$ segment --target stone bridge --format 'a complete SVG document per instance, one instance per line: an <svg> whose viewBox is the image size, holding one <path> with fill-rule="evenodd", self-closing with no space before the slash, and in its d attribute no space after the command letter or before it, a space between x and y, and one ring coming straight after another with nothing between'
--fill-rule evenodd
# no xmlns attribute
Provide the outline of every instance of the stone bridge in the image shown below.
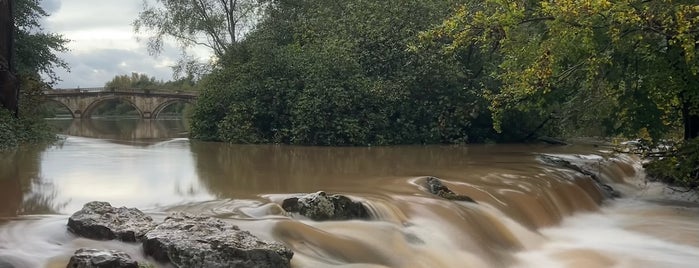
<svg viewBox="0 0 699 268"><path fill-rule="evenodd" d="M61 104L69 110L73 118L90 118L93 110L105 101L118 100L128 103L135 108L143 119L154 119L168 106L174 103L182 102L194 104L197 98L198 94L194 92L163 91L136 89L124 89L110 90L103 88L84 88L80 89L66 89L43 91L47 101L53 101Z"/></svg>

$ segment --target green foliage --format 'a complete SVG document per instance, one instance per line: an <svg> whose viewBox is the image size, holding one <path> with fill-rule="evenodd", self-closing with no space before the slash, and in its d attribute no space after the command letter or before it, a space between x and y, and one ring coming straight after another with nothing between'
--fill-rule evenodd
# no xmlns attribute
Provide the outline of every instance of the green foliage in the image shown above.
<svg viewBox="0 0 699 268"><path fill-rule="evenodd" d="M153 77L149 77L148 75L134 72L129 75L118 75L116 76L105 84L105 88L112 90L118 90L141 89L154 89L162 85L163 83L162 81L158 81Z"/></svg>
<svg viewBox="0 0 699 268"><path fill-rule="evenodd" d="M636 135L641 129L647 129L653 137L658 138L682 125L682 118L699 114L699 75L699 61L695 44L699 37L699 5L694 1L644 1L640 0L606 1L567 0L563 1L512 1L488 0L463 5L438 27L423 33L421 37L423 46L440 46L445 54L454 54L469 48L476 48L491 55L487 74L498 82L481 87L490 101L496 129L506 132L510 126L506 119L514 114L527 114L540 119L552 118L555 125L551 130L562 134L581 135L588 133Z"/></svg>
<svg viewBox="0 0 699 268"><path fill-rule="evenodd" d="M55 82L59 79L56 75L54 68L68 68L67 64L55 54L58 52L64 52L69 49L65 46L69 41L60 35L52 33L44 33L40 23L42 19L48 15L40 5L38 0L17 0L14 7L15 29L15 65L19 74L26 76L32 76L36 74L41 74L48 78L47 82L51 84Z"/></svg>
<svg viewBox="0 0 699 268"><path fill-rule="evenodd" d="M491 138L489 116L484 99L470 84L480 82L473 79L474 75L464 75L464 69L478 65L475 54L458 57L441 55L437 50L414 51L408 48L417 41L417 33L441 21L455 3L451 1L379 1L357 0L333 2L311 0L301 1L271 1L264 19L238 44L234 45L221 61L221 67L202 81L203 90L193 114L192 134L194 138L242 143L282 143L328 145L370 145L417 143L455 143L477 141Z"/></svg>
<svg viewBox="0 0 699 268"><path fill-rule="evenodd" d="M197 91L196 83L192 77L185 77L177 79L178 80L164 82L155 78L142 73L135 73L135 72L130 75L117 75L111 80L105 83L105 88L112 90L129 90L136 89L141 90L145 89L152 90L177 91Z"/></svg>
<svg viewBox="0 0 699 268"><path fill-rule="evenodd" d="M665 152L664 157L658 157L644 165L644 166L649 177L674 185L691 189L695 189L699 188L699 139L695 138L684 142L671 152Z"/></svg>
<svg viewBox="0 0 699 268"><path fill-rule="evenodd" d="M43 120L38 117L28 117L24 116L16 119L7 109L0 109L0 151L2 151L14 149L23 144L34 143L41 143L54 141L56 137Z"/></svg>

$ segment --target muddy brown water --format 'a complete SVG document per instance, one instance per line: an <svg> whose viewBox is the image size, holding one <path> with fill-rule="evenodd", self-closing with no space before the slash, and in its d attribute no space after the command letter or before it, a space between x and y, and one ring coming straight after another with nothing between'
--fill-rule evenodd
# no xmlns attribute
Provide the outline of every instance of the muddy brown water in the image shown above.
<svg viewBox="0 0 699 268"><path fill-rule="evenodd" d="M66 230L67 217L92 200L108 201L115 206L137 207L159 220L175 210L222 218L264 239L278 241L295 250L292 267L695 267L699 261L699 207L695 203L678 201L658 184L646 183L639 159L632 156L612 154L607 148L590 146L504 145L354 147L314 147L267 145L237 145L191 141L185 138L185 123L178 120L86 120L80 121L58 120L52 123L67 134L64 141L52 146L24 147L17 151L0 154L0 267L64 267L75 250L82 247L119 249L142 261L150 261L136 244L78 238ZM279 205L285 197L319 190L346 195L370 208L372 220L314 222L300 216L286 214ZM542 153L563 157L594 172L624 194L623 198L608 201L590 178L572 171L545 165L536 157ZM479 204L448 201L427 193L423 187L424 176L437 176L453 191L473 197Z"/></svg>

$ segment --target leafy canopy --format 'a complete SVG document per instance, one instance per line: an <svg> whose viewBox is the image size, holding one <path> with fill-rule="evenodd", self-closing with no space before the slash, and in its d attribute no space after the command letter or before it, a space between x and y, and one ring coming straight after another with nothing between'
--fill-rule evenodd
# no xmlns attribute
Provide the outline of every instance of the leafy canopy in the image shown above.
<svg viewBox="0 0 699 268"><path fill-rule="evenodd" d="M61 68L68 69L67 63L58 57L57 53L69 51L66 46L69 41L61 35L53 33L46 33L40 23L42 18L49 15L40 5L38 0L17 0L14 7L15 37L15 65L20 75L42 75L47 78L48 84L52 84L60 80L55 73L55 68Z"/></svg>
<svg viewBox="0 0 699 268"><path fill-rule="evenodd" d="M507 116L516 112L533 112L544 118L553 118L569 132L582 128L593 129L605 129L607 133L635 134L643 130L649 131L652 136L658 137L682 124L682 118L699 114L699 90L698 82L699 60L697 49L699 37L699 5L694 1L597 0L519 1L485 0L464 5L439 27L422 34L422 40L429 44L440 43L445 53L457 53L465 48L474 47L492 54L497 58L488 74L500 83L483 87L489 98L496 128L500 129Z"/></svg>

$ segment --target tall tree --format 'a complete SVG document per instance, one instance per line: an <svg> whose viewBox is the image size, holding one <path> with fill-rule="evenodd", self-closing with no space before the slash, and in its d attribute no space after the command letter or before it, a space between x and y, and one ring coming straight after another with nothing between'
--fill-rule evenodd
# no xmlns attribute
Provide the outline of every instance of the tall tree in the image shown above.
<svg viewBox="0 0 699 268"><path fill-rule="evenodd" d="M183 52L183 57L176 68L176 74L185 71L190 73L203 71L200 65L195 64L197 60L187 55L186 50L194 46L202 46L210 49L216 58L220 58L230 50L230 46L240 40L254 25L255 21L259 18L262 5L259 0L156 0L155 5L150 5L145 0L143 9L133 24L135 32L150 34L148 41L148 49L151 54L156 55L162 52L165 38L172 38L179 44Z"/></svg>
<svg viewBox="0 0 699 268"><path fill-rule="evenodd" d="M11 111L16 117L18 106L18 85L16 77L14 74L13 58L14 50L14 35L13 4L11 0L0 0L0 86L2 89L0 92L0 103L5 108Z"/></svg>
<svg viewBox="0 0 699 268"><path fill-rule="evenodd" d="M55 72L55 68L61 68L68 69L67 63L57 56L57 52L64 52L68 51L66 44L70 41L59 34L45 32L41 24L41 19L50 15L40 6L40 0L16 0L15 15L16 34L15 38L16 60L16 66L20 75L42 75L48 79L46 82L52 84L59 80Z"/></svg>
<svg viewBox="0 0 699 268"><path fill-rule="evenodd" d="M535 112L546 118L552 118L574 130L583 121L606 121L602 124L612 132L634 134L648 130L652 136L659 136L673 128L683 128L685 139L696 138L699 134L699 6L695 0L663 1L629 0L615 1L602 0L594 1L573 0L559 1L517 1L487 0L463 6L439 27L423 35L426 40L444 44L444 50L448 52L474 47L497 55L500 60L494 63L490 72L502 85L485 89L489 96L496 123L500 123L512 112Z"/></svg>
<svg viewBox="0 0 699 268"><path fill-rule="evenodd" d="M66 45L68 40L57 34L45 32L40 23L41 19L48 15L39 4L39 0L19 0L15 1L0 0L0 10L5 13L0 19L0 30L2 34L2 53L6 63L2 65L2 69L16 69L18 79L21 84L22 94L26 96L35 96L40 89L32 86L44 86L52 84L59 79L53 69L58 68L67 68L67 64L55 54L59 52L67 51ZM9 108L17 110L18 88L9 84L3 87L3 103L10 103ZM3 74L5 81L11 81L6 74ZM42 81L41 75L47 78L47 81Z"/></svg>

